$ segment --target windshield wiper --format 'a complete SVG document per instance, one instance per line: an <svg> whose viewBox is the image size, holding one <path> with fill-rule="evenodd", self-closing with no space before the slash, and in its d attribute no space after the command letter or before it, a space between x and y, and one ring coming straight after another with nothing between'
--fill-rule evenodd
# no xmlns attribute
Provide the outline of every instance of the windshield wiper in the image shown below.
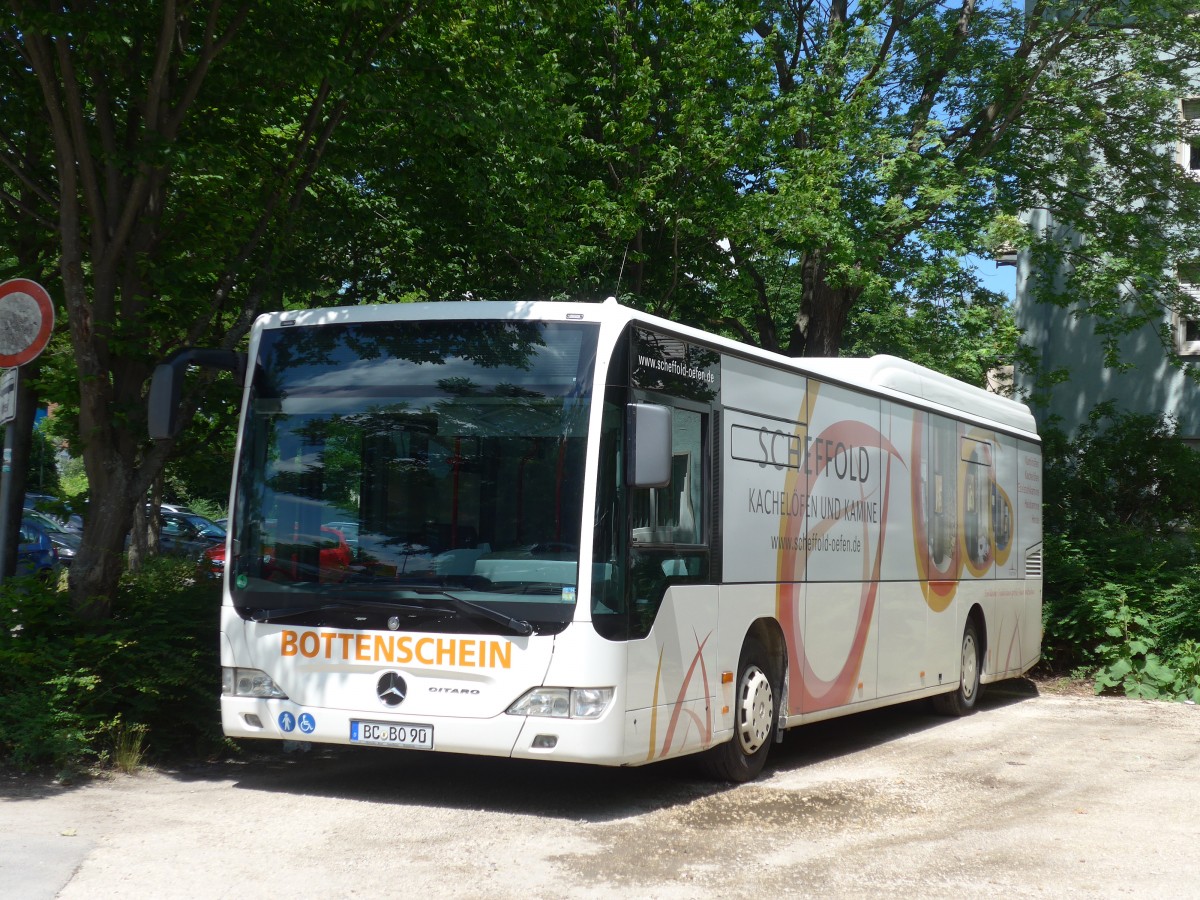
<svg viewBox="0 0 1200 900"><path fill-rule="evenodd" d="M378 602L357 601L353 602L327 603L317 605L269 608L254 608L247 610L249 620L261 623L268 623L297 617L312 613L333 611L344 612L397 612L415 614L435 615L439 613L446 615L454 611L441 608L388 601Z"/></svg>
<svg viewBox="0 0 1200 900"><path fill-rule="evenodd" d="M534 634L535 629L528 620L513 618L502 612L470 601L443 590L413 585L405 588L421 595L428 595L443 598L449 601L453 611L466 615L480 617L508 628L517 634L525 636Z"/></svg>

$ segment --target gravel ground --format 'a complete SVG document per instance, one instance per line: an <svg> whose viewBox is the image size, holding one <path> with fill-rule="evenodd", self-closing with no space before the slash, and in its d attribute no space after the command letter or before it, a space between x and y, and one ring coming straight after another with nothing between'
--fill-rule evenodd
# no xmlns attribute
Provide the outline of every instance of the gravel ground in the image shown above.
<svg viewBox="0 0 1200 900"><path fill-rule="evenodd" d="M235 764L103 778L69 786L18 777L4 779L0 797L0 895L25 898L192 897L208 898L319 897L549 898L878 897L1200 897L1200 710L1191 705L1052 694L1018 681L988 690L976 716L948 721L916 703L791 730L774 749L765 774L752 784L733 787L704 782L686 762L623 770L392 751L326 749L260 754Z"/></svg>

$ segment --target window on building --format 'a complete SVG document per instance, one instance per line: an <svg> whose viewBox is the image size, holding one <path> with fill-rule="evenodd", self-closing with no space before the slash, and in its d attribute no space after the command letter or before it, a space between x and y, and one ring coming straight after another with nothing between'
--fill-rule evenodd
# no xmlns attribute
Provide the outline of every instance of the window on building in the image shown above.
<svg viewBox="0 0 1200 900"><path fill-rule="evenodd" d="M1200 133L1192 133L1182 149L1181 160L1184 166L1190 171L1200 174ZM1191 98L1182 100L1182 114L1189 132L1193 132L1200 128L1200 98Z"/></svg>
<svg viewBox="0 0 1200 900"><path fill-rule="evenodd" d="M1177 267L1177 276L1180 288L1190 297L1194 308L1181 310L1177 314L1177 341L1180 354L1191 356L1200 356L1200 264L1183 264Z"/></svg>

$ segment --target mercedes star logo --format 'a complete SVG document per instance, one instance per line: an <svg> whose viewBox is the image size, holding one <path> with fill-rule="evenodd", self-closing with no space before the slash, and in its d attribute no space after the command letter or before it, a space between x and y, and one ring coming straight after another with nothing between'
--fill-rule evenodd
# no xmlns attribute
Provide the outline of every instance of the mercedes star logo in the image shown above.
<svg viewBox="0 0 1200 900"><path fill-rule="evenodd" d="M398 707L404 700L407 693L407 686L405 681L398 672L384 672L377 684L377 693L380 701L387 707Z"/></svg>

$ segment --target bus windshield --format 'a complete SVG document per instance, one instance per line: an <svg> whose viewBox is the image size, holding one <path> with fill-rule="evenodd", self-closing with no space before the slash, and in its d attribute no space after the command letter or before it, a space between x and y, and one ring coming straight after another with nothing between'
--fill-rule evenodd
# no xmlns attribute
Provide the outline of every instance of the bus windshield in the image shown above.
<svg viewBox="0 0 1200 900"><path fill-rule="evenodd" d="M229 577L234 604L246 618L314 625L492 633L559 631L572 617L577 587L586 432L598 328L594 324L467 320L334 324L265 330L259 344L239 456Z"/></svg>

